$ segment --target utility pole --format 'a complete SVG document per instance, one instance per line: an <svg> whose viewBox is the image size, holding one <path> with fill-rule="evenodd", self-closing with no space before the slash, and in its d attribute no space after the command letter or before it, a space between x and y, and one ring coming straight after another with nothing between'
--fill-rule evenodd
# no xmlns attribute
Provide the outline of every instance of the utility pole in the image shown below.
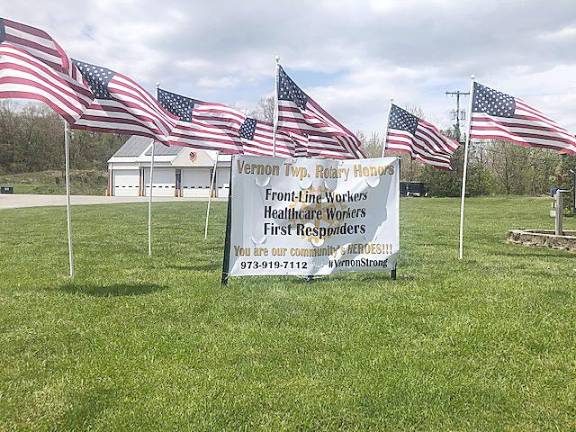
<svg viewBox="0 0 576 432"><path fill-rule="evenodd" d="M460 113L461 115L460 106L460 97L470 95L470 92L464 92L459 90L457 91L448 91L444 94L451 96L456 96L456 122L454 126L455 128L455 133L457 141L461 142L460 119ZM467 114L470 115L470 113Z"/></svg>

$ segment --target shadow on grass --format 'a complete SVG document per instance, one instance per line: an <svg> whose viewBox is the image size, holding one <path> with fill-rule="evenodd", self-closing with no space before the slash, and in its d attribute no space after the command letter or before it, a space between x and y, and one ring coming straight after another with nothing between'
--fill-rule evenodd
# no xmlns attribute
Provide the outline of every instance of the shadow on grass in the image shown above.
<svg viewBox="0 0 576 432"><path fill-rule="evenodd" d="M550 258L562 258L573 259L576 255L570 253L570 252L557 249L547 248L541 248L533 247L534 251L532 252L530 251L530 247L525 246L526 250L525 252L501 252L494 255L499 255L511 257L527 257Z"/></svg>
<svg viewBox="0 0 576 432"><path fill-rule="evenodd" d="M138 296L151 294L166 289L165 287L155 284L147 284L147 283L100 285L88 285L72 283L68 283L60 287L60 290L70 294L85 295L96 297L110 297L133 296Z"/></svg>
<svg viewBox="0 0 576 432"><path fill-rule="evenodd" d="M411 274L405 274L401 273L399 268L397 272L397 280L392 279L390 272L374 273L368 273L359 275L358 274L354 280L358 282L376 282L374 281L383 282L388 282L393 283L400 282L411 281L415 280L415 276Z"/></svg>
<svg viewBox="0 0 576 432"><path fill-rule="evenodd" d="M311 280L307 280L306 277L300 276L285 276L285 283L291 285L314 284L322 283L323 284L332 284L336 282L358 283L363 282L373 283L380 282L394 283L415 280L414 275L397 273L397 280L392 280L390 272L367 272L365 273L343 273L328 275L316 276ZM278 276L277 276L270 280L278 281Z"/></svg>
<svg viewBox="0 0 576 432"><path fill-rule="evenodd" d="M531 278L538 279L548 280L557 276L557 272L551 269L534 269L530 270L524 270L523 274L529 275Z"/></svg>
<svg viewBox="0 0 576 432"><path fill-rule="evenodd" d="M431 242L424 242L410 241L411 244L415 246L425 247L444 248L451 248L455 250L458 246L459 245L453 242L443 242L439 241Z"/></svg>
<svg viewBox="0 0 576 432"><path fill-rule="evenodd" d="M64 430L77 430L80 425L85 426L90 429L90 426L95 427L100 416L108 409L114 406L118 398L118 392L114 389L108 389L97 387L74 395L61 419L60 427Z"/></svg>
<svg viewBox="0 0 576 432"><path fill-rule="evenodd" d="M210 272L215 271L221 271L222 267L222 263L207 263L203 264L181 265L169 265L166 267L175 270L196 271L206 271Z"/></svg>

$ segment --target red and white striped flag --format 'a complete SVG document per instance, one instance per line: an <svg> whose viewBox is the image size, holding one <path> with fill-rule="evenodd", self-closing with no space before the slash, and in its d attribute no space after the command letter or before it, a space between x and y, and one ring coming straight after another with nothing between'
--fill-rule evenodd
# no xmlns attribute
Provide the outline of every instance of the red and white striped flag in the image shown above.
<svg viewBox="0 0 576 432"><path fill-rule="evenodd" d="M91 92L83 82L77 69L72 63L67 55L57 42L44 31L24 24L0 18L0 98L5 98L31 100L42 102L55 111L68 121L73 123L90 104L92 97Z"/></svg>
<svg viewBox="0 0 576 432"><path fill-rule="evenodd" d="M239 135L240 129L245 119L245 115L235 109L222 104L201 101L190 98L158 88L157 96L159 104L176 119L175 125L169 138L169 144L217 151L227 154L242 153L242 143Z"/></svg>
<svg viewBox="0 0 576 432"><path fill-rule="evenodd" d="M169 140L169 144L214 150L227 154L238 153L261 156L272 156L274 152L274 129L273 124L247 117L239 110L219 103L205 102L174 93L158 88L158 102L178 120ZM276 131L276 157L293 157L298 156L299 141L307 141L307 137Z"/></svg>
<svg viewBox="0 0 576 432"><path fill-rule="evenodd" d="M437 168L451 170L450 160L452 155L459 145L456 141L445 136L432 124L417 117L392 103L389 116L388 129L386 137L385 149L397 152L410 154L412 158Z"/></svg>
<svg viewBox="0 0 576 432"><path fill-rule="evenodd" d="M286 74L282 67L278 65L277 112L277 127L279 131L305 136L309 138L309 156L318 157L363 158L364 156L360 148L361 144L360 140L326 111L295 84L293 80Z"/></svg>
<svg viewBox="0 0 576 432"><path fill-rule="evenodd" d="M259 156L272 156L288 158L289 157L296 157L296 149L297 145L293 139L288 135L277 130L276 134L275 153L274 150L274 129L273 124L251 118L246 118L239 131L240 137L242 141L242 146L243 154Z"/></svg>
<svg viewBox="0 0 576 432"><path fill-rule="evenodd" d="M539 111L533 108L520 99L498 91L478 83L474 81L470 133L470 138L480 140L502 140L526 147L536 147L554 150L564 154L576 154L576 138L565 129Z"/></svg>
<svg viewBox="0 0 576 432"><path fill-rule="evenodd" d="M311 157L309 153L309 146L310 144L309 137L304 135L290 133L288 134L295 144L294 157ZM319 155L315 157L320 157Z"/></svg>
<svg viewBox="0 0 576 432"><path fill-rule="evenodd" d="M166 144L176 120L171 117L146 90L129 77L106 68L74 60L74 64L76 65L93 94L94 98L90 105L78 120L73 124L71 128L149 137Z"/></svg>
<svg viewBox="0 0 576 432"><path fill-rule="evenodd" d="M365 158L364 154L356 144L353 144L351 138L340 136L330 136L312 135L304 136L307 142L306 142L305 146L308 157L317 158L351 159ZM344 147L345 151L341 151ZM298 134L293 134L294 136Z"/></svg>

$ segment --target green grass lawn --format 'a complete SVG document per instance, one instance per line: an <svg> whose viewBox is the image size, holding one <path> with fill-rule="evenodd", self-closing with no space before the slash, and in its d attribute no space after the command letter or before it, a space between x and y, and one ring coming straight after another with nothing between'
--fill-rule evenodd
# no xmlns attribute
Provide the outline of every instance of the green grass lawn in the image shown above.
<svg viewBox="0 0 576 432"><path fill-rule="evenodd" d="M396 283L385 274L354 274L329 277L308 284L297 278L233 278L228 288L219 287L226 204L216 202L208 242L203 240L204 203L155 204L154 259L146 257L146 205L85 206L73 208L77 277L74 283L68 282L64 208L0 210L0 430L90 430L94 431L349 430L576 430L576 254L505 244L506 230L519 227L550 228L554 221L548 217L549 199L490 198L467 200L466 260L457 261L459 200L447 199L408 199L401 202L401 259ZM576 219L566 220L566 229L576 229Z"/></svg>
<svg viewBox="0 0 576 432"><path fill-rule="evenodd" d="M65 194L65 180L63 171L41 171L37 172L0 175L0 185L13 186L15 194L46 194L50 195L57 194ZM91 170L71 170L71 193L77 195L104 195L107 187L107 174L105 171Z"/></svg>

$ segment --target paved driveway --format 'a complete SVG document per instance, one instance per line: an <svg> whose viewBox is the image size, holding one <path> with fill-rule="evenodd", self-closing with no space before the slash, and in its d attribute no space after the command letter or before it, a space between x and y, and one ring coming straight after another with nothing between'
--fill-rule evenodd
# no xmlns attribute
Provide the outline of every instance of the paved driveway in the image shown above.
<svg viewBox="0 0 576 432"><path fill-rule="evenodd" d="M42 195L20 194L0 194L0 209L48 206L66 206L66 195ZM71 205L111 204L128 203L148 203L148 197L118 197L71 195ZM207 198L186 198L164 197L153 197L153 202L172 202L195 201L207 201ZM219 198L212 201L225 201L225 199Z"/></svg>

